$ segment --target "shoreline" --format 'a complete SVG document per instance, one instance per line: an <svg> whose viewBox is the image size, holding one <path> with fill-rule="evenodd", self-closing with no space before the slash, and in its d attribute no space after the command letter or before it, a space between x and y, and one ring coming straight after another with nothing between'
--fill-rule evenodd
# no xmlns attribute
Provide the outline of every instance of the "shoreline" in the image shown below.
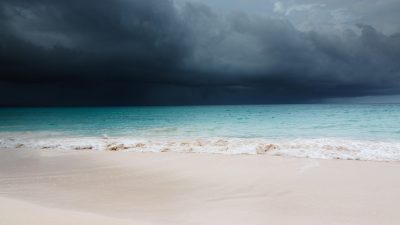
<svg viewBox="0 0 400 225"><path fill-rule="evenodd" d="M397 204L400 200L400 164L396 162L357 161L275 157L267 155L237 155L161 153L112 152L87 150L79 151L4 149L0 151L0 209L7 213L7 225L21 224L20 210L25 208L32 217L32 225L46 225L56 221L73 222L78 224L213 224L301 224L398 224L400 220L397 210ZM29 212L37 212L35 216ZM109 221L103 223L97 221Z"/></svg>
<svg viewBox="0 0 400 225"><path fill-rule="evenodd" d="M56 150L87 150L110 151L149 152L203 153L220 154L244 154L255 155L253 154L304 158L325 159L336 159L370 161L396 161L400 162L400 141L390 140L377 140L342 138L300 138L286 139L278 138L274 139L256 138L212 137L214 138L201 137L171 138L118 136L114 137L68 136L61 133L34 132L30 133L0 133L0 149L23 149L27 148L31 149Z"/></svg>

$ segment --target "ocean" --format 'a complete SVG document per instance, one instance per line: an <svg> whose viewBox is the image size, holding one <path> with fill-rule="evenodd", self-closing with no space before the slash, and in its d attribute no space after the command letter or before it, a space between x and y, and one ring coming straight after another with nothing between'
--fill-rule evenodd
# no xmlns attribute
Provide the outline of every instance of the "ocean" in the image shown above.
<svg viewBox="0 0 400 225"><path fill-rule="evenodd" d="M400 160L400 104L308 104L304 105L253 105L217 106L148 107L71 108L0 108L0 148L31 148L77 150L89 149L100 150L119 150L148 152L164 152L168 151L231 154L266 154L299 157L391 161Z"/></svg>

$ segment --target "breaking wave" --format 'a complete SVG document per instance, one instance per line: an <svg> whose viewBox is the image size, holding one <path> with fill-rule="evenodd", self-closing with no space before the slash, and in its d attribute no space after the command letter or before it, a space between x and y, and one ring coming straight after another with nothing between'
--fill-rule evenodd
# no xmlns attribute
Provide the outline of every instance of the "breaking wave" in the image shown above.
<svg viewBox="0 0 400 225"><path fill-rule="evenodd" d="M48 149L71 150L99 150L122 151L145 152L170 152L193 153L237 154L263 154L279 156L300 157L327 159L363 160L386 161L400 161L400 141L387 141L359 140L332 138L286 139L242 138L193 138L189 139L167 138L146 138L124 137L108 137L106 134L101 137L92 137L66 136L62 133L46 132L12 132L6 133L4 132L0 134L0 148Z"/></svg>

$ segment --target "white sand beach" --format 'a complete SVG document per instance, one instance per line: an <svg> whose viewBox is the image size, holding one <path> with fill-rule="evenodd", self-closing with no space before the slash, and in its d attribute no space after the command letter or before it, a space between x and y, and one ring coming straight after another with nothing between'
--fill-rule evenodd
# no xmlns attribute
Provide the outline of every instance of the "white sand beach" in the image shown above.
<svg viewBox="0 0 400 225"><path fill-rule="evenodd" d="M231 225L298 224L296 225L325 224L396 225L400 223L399 203L400 199L400 162L349 161L345 160L323 160L300 158L289 158L265 155L226 155L175 153L147 153L92 151L60 151L50 150L2 149L0 153L0 225L7 225L93 224L108 225L119 224L216 225L227 224Z"/></svg>

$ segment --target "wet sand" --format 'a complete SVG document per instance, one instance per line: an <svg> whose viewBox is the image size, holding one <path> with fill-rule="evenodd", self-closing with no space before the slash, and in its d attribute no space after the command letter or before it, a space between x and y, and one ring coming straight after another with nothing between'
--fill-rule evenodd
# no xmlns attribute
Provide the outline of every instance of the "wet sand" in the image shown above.
<svg viewBox="0 0 400 225"><path fill-rule="evenodd" d="M89 151L61 151L47 150L1 149L0 157L0 225L31 224L35 225L60 224L98 224L102 225L123 224L211 225L232 224L260 225L269 224L363 224L400 224L399 206L400 198L400 163L335 160L320 160L300 158L288 158L264 155L224 155L177 153L148 153Z"/></svg>

